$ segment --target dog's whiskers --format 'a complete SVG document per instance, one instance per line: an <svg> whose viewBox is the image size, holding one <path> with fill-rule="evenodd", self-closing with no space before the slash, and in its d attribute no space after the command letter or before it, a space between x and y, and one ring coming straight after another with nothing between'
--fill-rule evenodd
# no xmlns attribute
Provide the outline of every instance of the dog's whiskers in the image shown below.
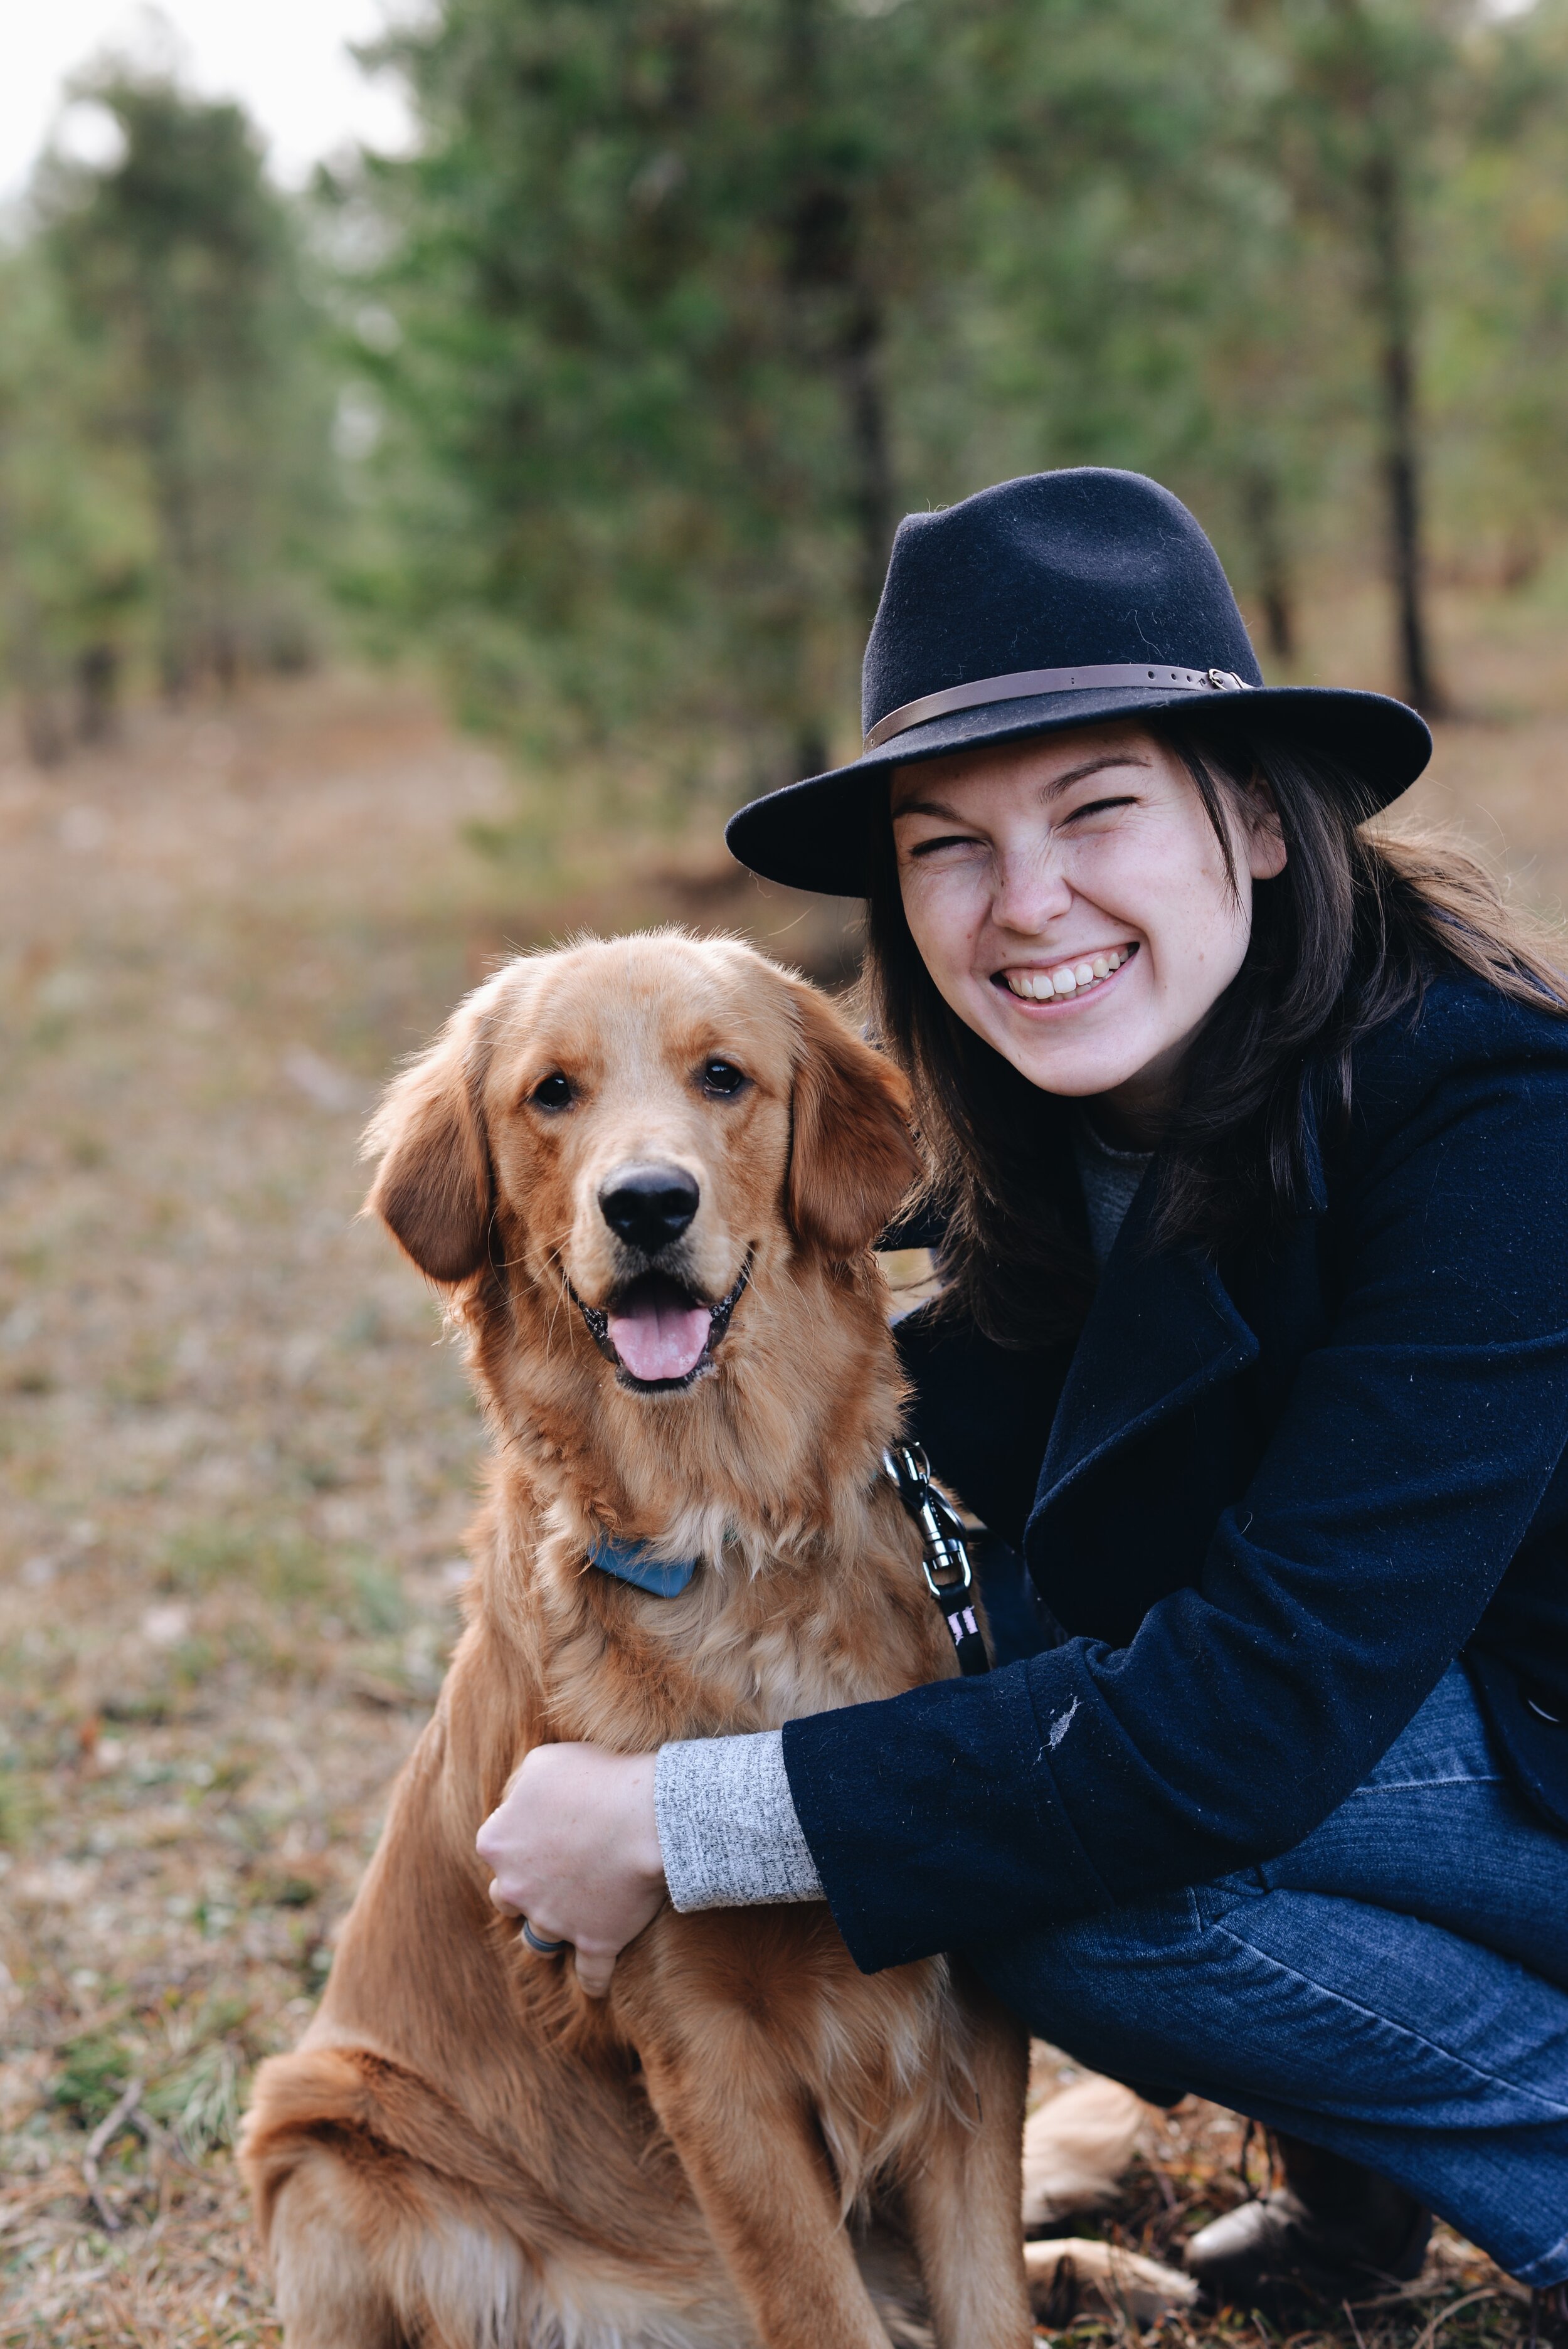
<svg viewBox="0 0 1568 2349"><path fill-rule="evenodd" d="M547 1337L552 1340L555 1334L559 1315L563 1309L567 1309L568 1350L575 1350L577 1317L571 1313L571 1283L563 1263L563 1246L559 1244L549 1251L546 1260L546 1269L553 1269L558 1273L559 1285L547 1324Z"/></svg>

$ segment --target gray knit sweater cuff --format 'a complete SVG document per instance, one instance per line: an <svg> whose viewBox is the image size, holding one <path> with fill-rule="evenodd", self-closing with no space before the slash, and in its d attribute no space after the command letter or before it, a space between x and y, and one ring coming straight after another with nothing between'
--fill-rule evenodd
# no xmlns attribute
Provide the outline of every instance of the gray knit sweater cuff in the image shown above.
<svg viewBox="0 0 1568 2349"><path fill-rule="evenodd" d="M658 1836L672 1906L678 1911L818 1899L823 1897L820 1881L793 1805L782 1754L781 1733L776 1731L666 1744L658 1752L655 1771L655 1807Z"/></svg>

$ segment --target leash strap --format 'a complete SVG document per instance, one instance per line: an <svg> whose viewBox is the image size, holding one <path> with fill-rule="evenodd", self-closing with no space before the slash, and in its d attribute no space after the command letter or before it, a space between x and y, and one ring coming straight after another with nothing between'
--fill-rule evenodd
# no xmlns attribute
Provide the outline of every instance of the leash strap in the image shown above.
<svg viewBox="0 0 1568 2349"><path fill-rule="evenodd" d="M981 1675L989 1671L989 1660L975 1609L975 1577L962 1521L943 1495L932 1485L927 1457L919 1445L900 1444L883 1454L883 1466L907 1513L922 1534L923 1568L927 1586L943 1612L954 1644L961 1672L965 1677Z"/></svg>

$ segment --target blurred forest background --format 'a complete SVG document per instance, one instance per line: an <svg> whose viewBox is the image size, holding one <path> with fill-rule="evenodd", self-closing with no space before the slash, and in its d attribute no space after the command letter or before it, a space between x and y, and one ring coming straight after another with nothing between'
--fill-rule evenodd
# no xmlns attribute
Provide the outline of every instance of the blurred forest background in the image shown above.
<svg viewBox="0 0 1568 2349"><path fill-rule="evenodd" d="M425 1285L365 1223L356 1143L378 1084L509 947L668 916L738 929L830 982L853 968L851 911L750 882L723 854L720 819L745 796L856 748L858 661L897 517L1017 471L1089 460L1151 471L1184 495L1221 545L1271 677L1394 687L1435 717L1438 757L1407 805L1452 823L1549 911L1568 895L1568 0L425 0L371 60L410 91L416 135L399 158L360 156L285 188L241 108L200 96L152 52L85 61L58 138L0 233L0 2349L276 2349L280 2335L228 2152L253 2066L310 2016L395 1772L428 1715L453 1639L480 1429ZM1193 2101L1149 2119L1118 2205L1064 2221L1161 2257L1248 2189L1248 2144L1235 2117ZM1294 2336L1295 2349L1501 2349L1531 2333L1521 2291L1445 2228L1421 2280ZM1272 2335L1238 2312L1163 2332L1170 2349L1233 2349ZM1129 2312L1086 2310L1074 2339L1133 2344ZM1037 2050L1040 2095L1071 2068Z"/></svg>
<svg viewBox="0 0 1568 2349"><path fill-rule="evenodd" d="M420 132L412 155L322 172L304 196L278 192L244 116L129 61L87 67L76 94L104 119L93 164L46 155L0 260L0 647L36 760L108 729L119 697L154 686L171 698L344 652L435 655L455 707L530 764L664 793L674 806L729 803L849 746L858 657L897 516L1016 471L1087 460L1150 470L1188 497L1218 541L1276 670L1300 653L1302 597L1326 573L1387 583L1388 682L1435 715L1451 697L1427 606L1434 580L1528 588L1553 558L1568 513L1568 10L1556 0L438 0L370 60L405 78Z"/></svg>

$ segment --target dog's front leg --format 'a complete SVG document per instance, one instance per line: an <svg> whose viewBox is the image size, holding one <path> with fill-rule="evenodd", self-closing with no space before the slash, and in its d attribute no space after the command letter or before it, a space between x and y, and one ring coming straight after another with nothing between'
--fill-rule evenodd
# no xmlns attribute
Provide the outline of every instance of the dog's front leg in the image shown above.
<svg viewBox="0 0 1568 2349"><path fill-rule="evenodd" d="M888 2339L860 2275L821 2140L807 2101L780 2075L763 2033L745 2016L710 2012L686 2044L672 2034L659 2045L641 2044L645 2086L654 2107L676 2147L711 2234L764 2349L888 2349Z"/></svg>
<svg viewBox="0 0 1568 2349"><path fill-rule="evenodd" d="M971 2059L975 2103L966 2116L949 2109L923 2140L903 2180L910 2233L923 2274L938 2349L1026 2349L1035 2337L1024 2260L1021 2216L1022 2149L1028 2057L1027 2038L1015 2019L975 1985L965 1983L963 2003L972 2027Z"/></svg>

